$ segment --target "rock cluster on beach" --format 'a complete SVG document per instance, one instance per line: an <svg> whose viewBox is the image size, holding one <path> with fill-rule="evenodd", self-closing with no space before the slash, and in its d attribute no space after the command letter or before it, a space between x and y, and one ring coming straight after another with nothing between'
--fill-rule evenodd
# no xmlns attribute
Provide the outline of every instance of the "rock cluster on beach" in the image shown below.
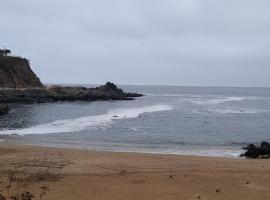
<svg viewBox="0 0 270 200"><path fill-rule="evenodd" d="M250 144L247 146L242 148L246 150L246 152L240 156L243 156L241 157L254 158L270 158L270 143L264 141L259 145L261 146L257 146L254 144Z"/></svg>
<svg viewBox="0 0 270 200"><path fill-rule="evenodd" d="M28 60L23 58L8 56L0 56L0 103L38 103L60 101L69 101L80 100L85 101L108 100L131 100L135 97L139 97L143 95L135 93L125 93L122 89L118 88L115 84L109 82L102 86L94 88L80 87L54 86L50 86L46 87L41 83L39 79L31 69Z"/></svg>

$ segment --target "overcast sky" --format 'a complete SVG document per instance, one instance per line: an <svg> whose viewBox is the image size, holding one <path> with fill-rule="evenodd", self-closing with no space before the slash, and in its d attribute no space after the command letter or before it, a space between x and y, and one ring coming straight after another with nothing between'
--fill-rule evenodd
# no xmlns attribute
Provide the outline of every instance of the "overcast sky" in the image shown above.
<svg viewBox="0 0 270 200"><path fill-rule="evenodd" d="M183 85L238 86L270 86L270 0L264 0L108 0L8 0L1 2L0 11L0 43L5 44L16 54L29 58L33 69L44 83L102 83L110 81L120 84Z"/></svg>

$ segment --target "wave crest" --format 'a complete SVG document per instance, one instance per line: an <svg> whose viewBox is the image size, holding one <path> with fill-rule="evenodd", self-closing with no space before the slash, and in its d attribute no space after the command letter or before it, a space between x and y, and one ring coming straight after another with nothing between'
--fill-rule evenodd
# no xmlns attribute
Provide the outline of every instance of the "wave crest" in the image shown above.
<svg viewBox="0 0 270 200"><path fill-rule="evenodd" d="M233 102L239 102L245 100L251 100L257 98L255 97L223 97L225 98L220 98L206 99L200 98L196 99L192 99L191 102L199 105L215 105L224 103Z"/></svg>
<svg viewBox="0 0 270 200"><path fill-rule="evenodd" d="M20 135L39 134L62 133L73 132L77 132L82 131L87 129L94 130L100 128L106 128L110 126L113 122L113 120L119 119L130 118L136 118L140 115L144 113L148 113L164 111L172 110L172 106L166 105L151 105L153 106L139 107L141 108L120 109L116 109L108 111L108 113L100 115L82 117L74 119L57 120L53 122L39 125L28 128L12 130L8 130L0 131L0 135L7 135L16 134Z"/></svg>

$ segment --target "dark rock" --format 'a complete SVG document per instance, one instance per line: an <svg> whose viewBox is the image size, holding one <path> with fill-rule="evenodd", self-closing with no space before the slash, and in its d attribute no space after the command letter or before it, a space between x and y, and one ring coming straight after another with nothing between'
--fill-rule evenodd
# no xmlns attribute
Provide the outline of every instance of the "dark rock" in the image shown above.
<svg viewBox="0 0 270 200"><path fill-rule="evenodd" d="M256 158L260 155L259 150L260 149L256 146L252 144L249 145L244 149L248 150L243 154L241 156L252 158Z"/></svg>
<svg viewBox="0 0 270 200"><path fill-rule="evenodd" d="M265 157L270 156L270 144L267 142L263 141L261 144L260 149L260 155L263 156L267 156Z"/></svg>
<svg viewBox="0 0 270 200"><path fill-rule="evenodd" d="M129 93L125 93L122 89L117 88L114 84L107 84L106 85L94 88L78 87L54 86L39 88L14 89L0 89L0 103L16 103L20 102L29 103L41 103L59 101L73 101L77 100L84 101L110 100L133 100L135 95L129 96ZM141 96L139 93L137 96Z"/></svg>
<svg viewBox="0 0 270 200"><path fill-rule="evenodd" d="M59 101L72 101L77 100L86 101L109 100L132 100L136 97L140 97L144 95L140 94L134 93L126 93L121 89L117 87L114 83L108 82L104 85L99 87L94 88L78 87L72 87L56 86L44 87L39 79L31 69L28 60L18 57L4 56L0 55L0 103L16 103L20 102L29 103L41 103Z"/></svg>
<svg viewBox="0 0 270 200"><path fill-rule="evenodd" d="M9 110L10 110L8 106L6 105L0 105L0 115L8 114Z"/></svg>
<svg viewBox="0 0 270 200"><path fill-rule="evenodd" d="M1 56L0 54L0 88L38 88L43 87L43 85L39 79L31 69L28 60L23 58L17 57L5 56Z"/></svg>
<svg viewBox="0 0 270 200"><path fill-rule="evenodd" d="M264 141L265 142L262 142L260 146L257 146L253 144L249 144L248 146L243 148L243 149L247 150L244 154L240 155L248 158L269 158L270 156L270 145L269 143Z"/></svg>
<svg viewBox="0 0 270 200"><path fill-rule="evenodd" d="M270 143L269 143L265 141L264 140L261 144L261 148L270 148Z"/></svg>
<svg viewBox="0 0 270 200"><path fill-rule="evenodd" d="M138 97L142 97L143 95L144 94L132 93L126 93L125 95L128 97L133 98Z"/></svg>
<svg viewBox="0 0 270 200"><path fill-rule="evenodd" d="M122 90L117 88L117 86L113 83L109 82L108 81L105 85L100 87L99 89L102 89L107 91L111 91L124 92Z"/></svg>
<svg viewBox="0 0 270 200"><path fill-rule="evenodd" d="M249 144L248 146L241 148L247 150L248 150L256 148L257 147L253 144Z"/></svg>
<svg viewBox="0 0 270 200"><path fill-rule="evenodd" d="M171 173L169 176L169 178L174 179L174 177Z"/></svg>

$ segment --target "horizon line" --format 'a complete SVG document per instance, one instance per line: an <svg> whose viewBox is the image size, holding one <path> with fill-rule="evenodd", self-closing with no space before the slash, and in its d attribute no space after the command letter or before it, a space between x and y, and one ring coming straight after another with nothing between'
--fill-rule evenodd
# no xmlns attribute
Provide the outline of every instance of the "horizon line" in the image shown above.
<svg viewBox="0 0 270 200"><path fill-rule="evenodd" d="M118 84L113 82L111 83L113 83L119 86L142 86L159 87L213 87L218 88L216 87L225 88L269 88L270 90L270 86L230 86L208 85L180 85L166 84L162 85L158 84ZM103 85L107 82L105 82L103 83L42 83L45 85ZM112 81L106 81L109 82L111 82Z"/></svg>

